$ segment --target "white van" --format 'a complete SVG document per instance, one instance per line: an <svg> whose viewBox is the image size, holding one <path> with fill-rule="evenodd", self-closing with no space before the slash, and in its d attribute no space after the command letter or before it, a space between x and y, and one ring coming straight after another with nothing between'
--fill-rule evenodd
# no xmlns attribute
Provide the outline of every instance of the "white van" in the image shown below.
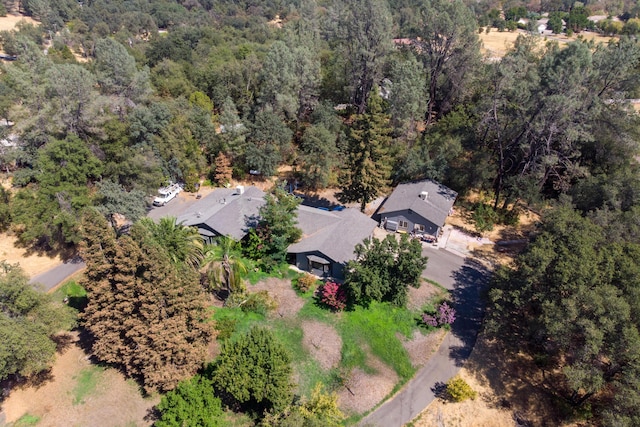
<svg viewBox="0 0 640 427"><path fill-rule="evenodd" d="M176 197L182 190L181 186L178 184L173 184L162 188L158 190L158 196L154 199L153 204L155 206L163 206L170 201Z"/></svg>

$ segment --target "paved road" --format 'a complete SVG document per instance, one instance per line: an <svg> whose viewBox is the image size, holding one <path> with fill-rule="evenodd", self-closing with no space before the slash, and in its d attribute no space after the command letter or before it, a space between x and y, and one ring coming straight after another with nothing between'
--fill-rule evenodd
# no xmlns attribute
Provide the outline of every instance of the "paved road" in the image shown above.
<svg viewBox="0 0 640 427"><path fill-rule="evenodd" d="M78 257L72 259L45 272L35 276L30 279L29 283L34 284L41 284L44 291L48 292L56 286L61 283L74 274L86 267L85 263Z"/></svg>
<svg viewBox="0 0 640 427"><path fill-rule="evenodd" d="M402 426L412 420L434 400L437 390L457 373L471 353L480 327L483 313L483 305L481 301L481 294L488 281L489 273L482 265L468 258L464 258L441 249L424 248L422 253L430 258L423 276L436 281L446 288L451 290L457 312L457 319L438 350L401 391L362 420L361 426L391 427Z"/></svg>

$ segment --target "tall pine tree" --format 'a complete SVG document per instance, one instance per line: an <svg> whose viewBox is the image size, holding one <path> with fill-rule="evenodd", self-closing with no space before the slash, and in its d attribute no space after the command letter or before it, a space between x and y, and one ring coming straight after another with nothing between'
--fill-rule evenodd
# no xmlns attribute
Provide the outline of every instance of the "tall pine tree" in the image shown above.
<svg viewBox="0 0 640 427"><path fill-rule="evenodd" d="M87 265L87 274L83 284L88 292L88 304L83 315L84 325L93 337L92 351L99 360L121 366L128 375L139 379L147 391L173 389L180 380L190 377L201 367L206 355L206 347L211 336L211 327L203 321L206 316L204 303L195 269L186 263L172 263L166 249L157 243L147 228L140 224L133 225L130 236L117 237L104 218L92 211L85 214L82 224L85 238L81 250Z"/></svg>
<svg viewBox="0 0 640 427"><path fill-rule="evenodd" d="M339 182L343 191L338 196L343 203L360 202L361 212L365 210L367 204L383 192L388 186L391 170L387 154L391 141L391 128L389 115L384 112L382 99L376 86L370 94L366 114L357 115L349 132L345 166Z"/></svg>

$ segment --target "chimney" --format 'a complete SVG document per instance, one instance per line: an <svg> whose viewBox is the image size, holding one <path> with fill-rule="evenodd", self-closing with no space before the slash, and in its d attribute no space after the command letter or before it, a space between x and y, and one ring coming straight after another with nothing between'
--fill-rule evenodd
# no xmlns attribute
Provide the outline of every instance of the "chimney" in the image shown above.
<svg viewBox="0 0 640 427"><path fill-rule="evenodd" d="M239 184L236 188L236 192L239 196L240 195L244 194L244 186L240 185Z"/></svg>
<svg viewBox="0 0 640 427"><path fill-rule="evenodd" d="M428 197L428 192L426 191L422 191L419 196L421 199L426 201Z"/></svg>

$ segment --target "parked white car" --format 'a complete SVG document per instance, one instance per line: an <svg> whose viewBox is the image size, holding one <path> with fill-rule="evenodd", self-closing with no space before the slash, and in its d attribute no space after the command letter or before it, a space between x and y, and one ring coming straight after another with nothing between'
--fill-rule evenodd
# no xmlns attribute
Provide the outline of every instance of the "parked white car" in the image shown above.
<svg viewBox="0 0 640 427"><path fill-rule="evenodd" d="M154 199L153 204L155 206L163 206L170 201L176 197L182 191L182 187L178 184L173 184L162 188L158 190L158 196Z"/></svg>

